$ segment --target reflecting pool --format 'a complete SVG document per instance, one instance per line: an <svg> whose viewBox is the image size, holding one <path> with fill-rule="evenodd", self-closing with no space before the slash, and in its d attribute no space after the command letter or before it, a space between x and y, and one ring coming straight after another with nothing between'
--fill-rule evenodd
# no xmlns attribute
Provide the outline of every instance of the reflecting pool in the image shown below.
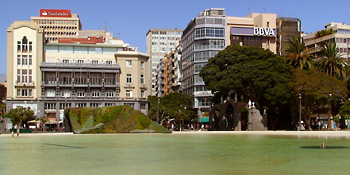
<svg viewBox="0 0 350 175"><path fill-rule="evenodd" d="M350 139L343 137L312 137L256 135L222 134L124 134L102 135L75 135L43 135L12 137L0 135L0 174L47 174L51 175L60 174L154 174L179 174L183 175L192 174L270 174L313 174L317 175L324 174L349 174L350 168ZM319 149L321 141L325 143L328 149Z"/></svg>

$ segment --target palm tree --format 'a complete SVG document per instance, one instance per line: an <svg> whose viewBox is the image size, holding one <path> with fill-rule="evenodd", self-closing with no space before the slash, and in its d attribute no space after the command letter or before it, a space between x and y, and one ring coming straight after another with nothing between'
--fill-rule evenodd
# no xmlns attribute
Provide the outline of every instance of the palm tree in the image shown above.
<svg viewBox="0 0 350 175"><path fill-rule="evenodd" d="M308 69L312 67L313 64L312 61L313 56L310 53L311 50L306 48L305 45L300 36L296 36L292 39L294 40L288 40L289 44L289 46L287 50L288 54L286 62L296 68L304 69Z"/></svg>
<svg viewBox="0 0 350 175"><path fill-rule="evenodd" d="M341 54L336 47L336 44L332 42L327 42L321 47L320 52L320 56L319 60L315 62L315 66L318 67L318 70L327 74L330 76L335 76L341 78L346 78L346 70L347 62L341 56Z"/></svg>

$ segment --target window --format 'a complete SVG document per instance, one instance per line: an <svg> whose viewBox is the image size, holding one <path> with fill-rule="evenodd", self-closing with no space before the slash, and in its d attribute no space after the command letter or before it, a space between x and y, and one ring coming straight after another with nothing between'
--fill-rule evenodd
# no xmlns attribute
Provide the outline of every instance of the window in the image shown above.
<svg viewBox="0 0 350 175"><path fill-rule="evenodd" d="M22 57L22 65L27 65L28 63L27 57L28 56L24 55Z"/></svg>
<svg viewBox="0 0 350 175"><path fill-rule="evenodd" d="M29 60L29 65L32 65L32 55L29 55L29 59L28 62Z"/></svg>
<svg viewBox="0 0 350 175"><path fill-rule="evenodd" d="M115 83L115 74L105 74L105 78L104 79L105 85L114 85Z"/></svg>
<svg viewBox="0 0 350 175"><path fill-rule="evenodd" d="M32 89L17 89L17 96L20 97L32 97Z"/></svg>
<svg viewBox="0 0 350 175"><path fill-rule="evenodd" d="M132 83L132 75L131 74L127 74L126 79L126 83Z"/></svg>
<svg viewBox="0 0 350 175"><path fill-rule="evenodd" d="M17 55L17 65L21 65L21 56L19 55Z"/></svg>
<svg viewBox="0 0 350 175"><path fill-rule="evenodd" d="M132 90L126 90L126 97L129 98L127 97L131 98L132 96Z"/></svg>
<svg viewBox="0 0 350 175"><path fill-rule="evenodd" d="M86 107L86 103L76 103L76 107Z"/></svg>
<svg viewBox="0 0 350 175"><path fill-rule="evenodd" d="M126 67L132 67L132 61L130 60L126 60Z"/></svg>
<svg viewBox="0 0 350 175"><path fill-rule="evenodd" d="M100 92L96 91L95 91L93 92L92 93L92 97L99 97L100 96Z"/></svg>
<svg viewBox="0 0 350 175"><path fill-rule="evenodd" d="M17 51L21 51L21 42L19 40L17 43Z"/></svg>
<svg viewBox="0 0 350 175"><path fill-rule="evenodd" d="M69 63L69 60L63 60L63 63Z"/></svg>
<svg viewBox="0 0 350 175"><path fill-rule="evenodd" d="M144 68L144 61L141 61L141 65L140 63L141 68Z"/></svg>
<svg viewBox="0 0 350 175"><path fill-rule="evenodd" d="M56 103L45 103L45 110L56 110Z"/></svg>
<svg viewBox="0 0 350 175"><path fill-rule="evenodd" d="M60 103L60 110L63 110L71 107L71 103Z"/></svg>
<svg viewBox="0 0 350 175"><path fill-rule="evenodd" d="M140 79L142 85L143 83L144 85L144 76L145 75L141 74L141 81Z"/></svg>
<svg viewBox="0 0 350 175"><path fill-rule="evenodd" d="M93 108L97 108L101 105L98 103L90 103L90 107Z"/></svg>
<svg viewBox="0 0 350 175"><path fill-rule="evenodd" d="M83 64L84 62L84 60L78 60L78 64Z"/></svg>
<svg viewBox="0 0 350 175"><path fill-rule="evenodd" d="M143 90L141 90L141 95L140 93L142 99L143 98L145 97L145 91Z"/></svg>
<svg viewBox="0 0 350 175"><path fill-rule="evenodd" d="M112 91L107 91L106 94L107 97L114 97L114 92Z"/></svg>
<svg viewBox="0 0 350 175"><path fill-rule="evenodd" d="M85 91L83 90L78 90L77 92L77 96L80 97L84 97L85 95Z"/></svg>
<svg viewBox="0 0 350 175"><path fill-rule="evenodd" d="M142 103L140 105L140 109L141 111L145 111L146 109L146 104Z"/></svg>
<svg viewBox="0 0 350 175"><path fill-rule="evenodd" d="M112 103L105 103L105 106L114 106L116 104Z"/></svg>
<svg viewBox="0 0 350 175"><path fill-rule="evenodd" d="M93 60L92 63L93 64L98 64L98 61L97 60Z"/></svg>
<svg viewBox="0 0 350 175"><path fill-rule="evenodd" d="M32 42L30 40L29 45L29 52L32 52Z"/></svg>
<svg viewBox="0 0 350 175"><path fill-rule="evenodd" d="M114 62L110 61L106 61L106 64L110 65L111 64Z"/></svg>

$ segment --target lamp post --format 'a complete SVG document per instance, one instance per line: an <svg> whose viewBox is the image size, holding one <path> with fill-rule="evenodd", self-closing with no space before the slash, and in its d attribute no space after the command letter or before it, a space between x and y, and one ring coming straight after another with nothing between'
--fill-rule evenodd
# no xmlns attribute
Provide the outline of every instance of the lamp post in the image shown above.
<svg viewBox="0 0 350 175"><path fill-rule="evenodd" d="M331 106L331 102L332 94L329 94L329 105L328 103L329 107L329 110L327 123L329 123L325 126L327 126L326 130L330 130L332 125L331 124L331 114L332 116L331 110L332 110Z"/></svg>
<svg viewBox="0 0 350 175"><path fill-rule="evenodd" d="M157 122L159 122L159 107L160 99L158 97L157 110Z"/></svg>
<svg viewBox="0 0 350 175"><path fill-rule="evenodd" d="M301 93L299 93L299 120L298 131L302 130L301 129Z"/></svg>

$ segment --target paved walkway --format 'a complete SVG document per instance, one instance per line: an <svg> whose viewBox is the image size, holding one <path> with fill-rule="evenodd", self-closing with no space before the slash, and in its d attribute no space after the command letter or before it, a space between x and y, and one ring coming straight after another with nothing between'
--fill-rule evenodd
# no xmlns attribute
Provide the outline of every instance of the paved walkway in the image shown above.
<svg viewBox="0 0 350 175"><path fill-rule="evenodd" d="M242 135L240 134L255 135L270 135L297 136L334 136L349 137L350 139L350 131L185 131L179 132L181 131L176 131L172 133L175 134L235 134Z"/></svg>

